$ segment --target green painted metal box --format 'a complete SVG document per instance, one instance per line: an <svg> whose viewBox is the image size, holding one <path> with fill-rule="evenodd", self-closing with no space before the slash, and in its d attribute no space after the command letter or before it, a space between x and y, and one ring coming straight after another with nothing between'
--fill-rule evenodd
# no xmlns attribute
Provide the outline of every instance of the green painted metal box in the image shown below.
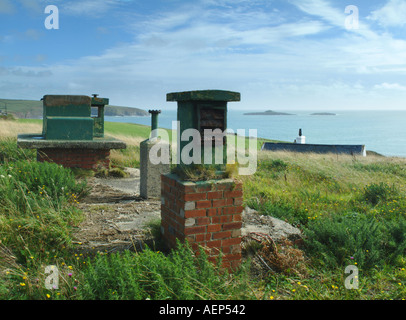
<svg viewBox="0 0 406 320"><path fill-rule="evenodd" d="M94 120L94 137L104 137L104 112L105 106L109 104L109 99L105 98L99 98L95 95L94 95L91 101L91 115Z"/></svg>
<svg viewBox="0 0 406 320"><path fill-rule="evenodd" d="M222 171L227 161L226 139L227 119L227 103L230 101L240 101L240 93L236 92L219 90L202 90L198 91L191 91L172 93L167 94L167 101L177 101L178 105L177 118L179 125L180 136L186 129L195 129L199 131L200 135L200 143L202 159L201 163L205 163L204 159L205 144L211 146L211 164L216 164L215 158L216 149L222 151L222 162L220 168ZM180 165L184 165L181 155L183 148L191 142L180 139L178 150L180 159ZM205 132L213 132L213 135L206 135Z"/></svg>
<svg viewBox="0 0 406 320"><path fill-rule="evenodd" d="M93 140L94 120L90 117L46 117L45 122L47 129L43 137L47 140Z"/></svg>
<svg viewBox="0 0 406 320"><path fill-rule="evenodd" d="M43 130L42 134L45 139L52 140L93 140L94 137L104 137L104 107L109 103L109 99L103 98L98 98L96 94L92 97L81 95L45 95L43 98Z"/></svg>
<svg viewBox="0 0 406 320"><path fill-rule="evenodd" d="M47 124L47 117L90 117L91 111L91 98L87 96L63 95L45 95L43 98L43 135L45 136L48 130Z"/></svg>

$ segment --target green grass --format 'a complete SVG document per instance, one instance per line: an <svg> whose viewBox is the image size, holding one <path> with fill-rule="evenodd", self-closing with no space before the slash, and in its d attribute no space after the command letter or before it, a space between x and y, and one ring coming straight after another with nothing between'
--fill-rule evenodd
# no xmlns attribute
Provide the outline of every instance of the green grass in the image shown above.
<svg viewBox="0 0 406 320"><path fill-rule="evenodd" d="M132 137L141 137L145 139L149 138L150 131L150 127L136 124L127 123L109 122L105 122L105 130L106 134L125 135L123 136Z"/></svg>

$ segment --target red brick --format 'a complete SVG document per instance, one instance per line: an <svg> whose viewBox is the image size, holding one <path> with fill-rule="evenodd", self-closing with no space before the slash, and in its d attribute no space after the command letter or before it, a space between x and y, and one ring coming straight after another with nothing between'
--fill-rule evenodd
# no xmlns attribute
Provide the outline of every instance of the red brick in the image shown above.
<svg viewBox="0 0 406 320"><path fill-rule="evenodd" d="M213 233L212 235L212 239L215 240L219 239L223 239L231 237L231 231L223 231L221 232Z"/></svg>
<svg viewBox="0 0 406 320"><path fill-rule="evenodd" d="M213 205L211 206L216 207L222 207L226 205L226 199L222 199L218 200L213 200Z"/></svg>
<svg viewBox="0 0 406 320"><path fill-rule="evenodd" d="M234 201L233 198L226 198L225 201L226 199L226 204L224 205L229 206L233 206L234 205Z"/></svg>
<svg viewBox="0 0 406 320"><path fill-rule="evenodd" d="M209 241L211 236L211 235L206 233L204 234L196 234L195 236L196 238L196 242L202 242Z"/></svg>
<svg viewBox="0 0 406 320"><path fill-rule="evenodd" d="M197 225L209 225L210 223L210 218L206 217L200 217L202 218L197 218Z"/></svg>
<svg viewBox="0 0 406 320"><path fill-rule="evenodd" d="M209 208L211 209L207 209L207 215L210 216L214 216L218 214L218 208ZM220 210L221 212L221 209Z"/></svg>
<svg viewBox="0 0 406 320"><path fill-rule="evenodd" d="M185 210L185 218L201 217L206 217L206 210L204 209L197 209L195 210Z"/></svg>
<svg viewBox="0 0 406 320"><path fill-rule="evenodd" d="M242 222L235 222L231 223L228 223L223 225L223 230L227 230L240 229L242 226Z"/></svg>
<svg viewBox="0 0 406 320"><path fill-rule="evenodd" d="M231 207L227 207L223 208L223 214L227 215L229 214L233 214L238 213L235 211L237 211L236 207L232 206Z"/></svg>
<svg viewBox="0 0 406 320"><path fill-rule="evenodd" d="M191 227L185 228L185 235L198 234L207 232L206 231L206 227L204 226L198 226L196 227Z"/></svg>
<svg viewBox="0 0 406 320"><path fill-rule="evenodd" d="M220 224L210 224L212 225L208 225L207 230L209 232L216 232L221 231L222 227L222 225Z"/></svg>
<svg viewBox="0 0 406 320"><path fill-rule="evenodd" d="M233 221L237 222L242 221L242 214L240 213L236 214L234 214L233 217Z"/></svg>
<svg viewBox="0 0 406 320"><path fill-rule="evenodd" d="M241 214L244 210L244 206L236 206L236 214Z"/></svg>
<svg viewBox="0 0 406 320"><path fill-rule="evenodd" d="M221 240L215 240L213 241L208 241L206 244L207 247L211 248L215 247L217 248L221 247Z"/></svg>
<svg viewBox="0 0 406 320"><path fill-rule="evenodd" d="M195 191L198 192L207 192L212 190L212 186L208 184L206 185L195 185Z"/></svg>
<svg viewBox="0 0 406 320"><path fill-rule="evenodd" d="M208 192L207 195L207 199L222 199L223 197L223 192L221 191L211 191L213 192Z"/></svg>
<svg viewBox="0 0 406 320"><path fill-rule="evenodd" d="M242 197L243 195L243 194L242 190L234 190L232 191L224 191L224 196L228 198L235 198Z"/></svg>
<svg viewBox="0 0 406 320"><path fill-rule="evenodd" d="M211 208L212 204L210 200L203 200L201 201L197 201L196 203L196 207L197 209L204 208Z"/></svg>
<svg viewBox="0 0 406 320"><path fill-rule="evenodd" d="M239 238L234 238L222 240L221 245L222 246L229 246L241 244L242 239L240 238L242 237L237 237Z"/></svg>
<svg viewBox="0 0 406 320"><path fill-rule="evenodd" d="M191 201L206 200L207 194L205 193L191 193L189 194L185 194L184 199L186 201Z"/></svg>
<svg viewBox="0 0 406 320"><path fill-rule="evenodd" d="M232 222L232 217L234 216L230 215L220 215L222 216L218 216L212 217L212 223L223 223Z"/></svg>

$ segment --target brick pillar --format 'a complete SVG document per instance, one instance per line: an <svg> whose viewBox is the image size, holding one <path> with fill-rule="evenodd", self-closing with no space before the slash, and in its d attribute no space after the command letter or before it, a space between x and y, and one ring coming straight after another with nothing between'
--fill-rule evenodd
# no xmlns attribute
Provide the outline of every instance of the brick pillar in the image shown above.
<svg viewBox="0 0 406 320"><path fill-rule="evenodd" d="M37 154L37 161L42 162L46 161L49 162L53 162L61 165L65 167L76 168L91 169L95 170L101 168L99 167L109 168L110 160L109 158L110 154L110 149L86 149L64 148L47 148L45 149L38 149Z"/></svg>
<svg viewBox="0 0 406 320"><path fill-rule="evenodd" d="M177 239L183 242L187 240L197 253L198 245L205 247L211 261L215 261L221 251L223 255L223 266L231 270L237 268L241 262L241 236L243 201L242 183L229 179L198 182L191 182L181 181L175 174L161 175L161 228L163 239L169 248L175 248Z"/></svg>

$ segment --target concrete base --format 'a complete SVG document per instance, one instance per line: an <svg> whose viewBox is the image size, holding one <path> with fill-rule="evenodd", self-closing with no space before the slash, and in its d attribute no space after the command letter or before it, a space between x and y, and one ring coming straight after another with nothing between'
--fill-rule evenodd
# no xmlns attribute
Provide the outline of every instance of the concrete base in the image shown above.
<svg viewBox="0 0 406 320"><path fill-rule="evenodd" d="M126 149L126 143L122 141L113 138L107 137L97 138L93 138L93 140L47 140L40 134L18 134L17 145L20 147L26 149L93 149L104 149L108 150L115 149Z"/></svg>
<svg viewBox="0 0 406 320"><path fill-rule="evenodd" d="M161 174L166 174L170 173L170 146L167 142L157 139L148 139L140 143L140 196L146 199L151 198L149 199L155 198L159 199L161 195ZM163 163L154 164L160 159Z"/></svg>
<svg viewBox="0 0 406 320"><path fill-rule="evenodd" d="M100 167L108 168L110 163L109 157L111 149L125 149L127 145L123 142L112 138L95 138L91 141L79 140L46 140L41 134L23 134L18 136L17 143L18 147L28 149L37 149L37 160L41 162L45 161L59 164L65 167L89 169L96 170L102 168Z"/></svg>

